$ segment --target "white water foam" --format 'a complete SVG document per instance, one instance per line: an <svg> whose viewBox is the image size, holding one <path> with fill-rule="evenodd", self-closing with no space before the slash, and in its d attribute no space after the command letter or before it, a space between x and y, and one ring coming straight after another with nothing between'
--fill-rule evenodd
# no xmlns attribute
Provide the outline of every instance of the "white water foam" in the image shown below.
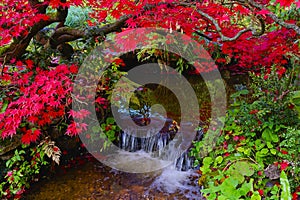
<svg viewBox="0 0 300 200"><path fill-rule="evenodd" d="M162 171L161 175L157 177L151 185L148 191L155 189L160 191L162 192L166 192L171 194L174 193L180 193L184 195L187 199L201 199L202 197L197 195L201 194L200 193L200 188L197 184L196 182L197 182L195 177L199 177L200 176L194 172L196 171L192 170L184 171L179 171L173 166L175 165L170 165L172 166L167 167Z"/></svg>
<svg viewBox="0 0 300 200"><path fill-rule="evenodd" d="M200 192L200 188L197 183L199 176L195 171L191 169L186 171L179 171L176 167L174 162L166 161L156 158L152 157L150 153L142 150L135 152L130 152L121 150L116 154L112 155L107 158L116 165L119 170L130 172L140 173L146 171L151 173L145 173L145 176L152 176L153 181L144 195L149 195L155 191L159 191L163 193L180 193L188 199L201 199ZM152 169L158 169L158 168L162 170L153 171ZM140 175L143 176L143 174Z"/></svg>
<svg viewBox="0 0 300 200"><path fill-rule="evenodd" d="M152 172L157 170L152 170L155 169L161 169L166 167L172 164L173 163L169 161L165 161L154 157L151 157L151 153L148 153L142 150L134 152L130 152L122 150L120 150L115 154L106 157L108 158L105 160L108 161L117 169L125 172L138 173Z"/></svg>

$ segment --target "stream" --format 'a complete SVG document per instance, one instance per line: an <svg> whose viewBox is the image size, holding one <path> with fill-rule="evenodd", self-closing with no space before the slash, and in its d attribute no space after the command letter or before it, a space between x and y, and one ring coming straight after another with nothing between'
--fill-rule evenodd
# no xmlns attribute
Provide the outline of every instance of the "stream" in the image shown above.
<svg viewBox="0 0 300 200"><path fill-rule="evenodd" d="M130 135L131 130L125 130L119 136L119 142L120 150L110 155L103 156L98 154L105 163L112 163L119 169L114 169L103 164L90 156L87 162L80 166L72 168L64 173L59 170L53 178L48 178L37 183L30 189L29 193L25 199L113 199L117 200L162 199L201 199L200 188L197 184L199 174L193 168L193 159L189 157L187 152L181 153L177 147L173 145L168 145L175 139L171 136L177 133L171 131L162 133L160 132L150 137L141 138ZM135 172L137 173L126 173L126 171ZM202 131L197 134L202 136ZM172 123L168 125L172 128Z"/></svg>
<svg viewBox="0 0 300 200"><path fill-rule="evenodd" d="M182 200L186 199L193 200L199 200L204 199L201 195L201 188L198 184L198 180L200 176L198 169L193 167L193 158L188 157L188 151L183 152L175 145L167 145L173 140L174 136L177 132L172 129L172 123L167 124L169 131L163 133L159 132L155 134L152 133L150 137L140 138L131 134L132 130L124 130L119 136L119 150L111 155L105 155L104 162L100 162L92 156L88 155L89 159L82 164L71 168L66 171L62 170L56 170L54 174L43 178L32 186L27 193L24 198L30 200L55 200L91 199L132 200ZM199 81L200 76L191 76L189 80L198 98L200 109L201 121L203 116L206 118L210 116L209 105L209 96L206 92L202 92L205 88L203 81ZM166 121L176 119L176 113L169 112L168 107L176 107L167 102L165 107L168 113ZM200 140L203 133L200 131L195 134L194 140ZM112 168L104 164L106 162L115 163L118 169ZM158 91L157 94L162 93L166 97L166 92ZM129 173L127 169L133 170L137 173ZM232 93L232 87L226 90ZM160 151L168 146L166 151ZM145 173L138 173L140 169L140 172L150 171ZM174 98L171 93L169 97ZM157 102L160 103L164 105L164 102ZM158 97L159 101L163 99ZM150 167L149 171L146 167ZM180 137L176 139L180 140Z"/></svg>
<svg viewBox="0 0 300 200"><path fill-rule="evenodd" d="M153 199L157 200L168 199L201 199L200 193L200 189L197 185L198 174L192 170L186 171L178 171L172 166L166 168L155 172L139 174L140 173L127 173L112 169L96 161L91 161L83 165L69 170L65 173L61 172L57 172L55 176L51 178L43 180L32 186L29 193L25 199L37 199L35 200L48 199L64 200L73 199L96 199L127 200L144 200Z"/></svg>

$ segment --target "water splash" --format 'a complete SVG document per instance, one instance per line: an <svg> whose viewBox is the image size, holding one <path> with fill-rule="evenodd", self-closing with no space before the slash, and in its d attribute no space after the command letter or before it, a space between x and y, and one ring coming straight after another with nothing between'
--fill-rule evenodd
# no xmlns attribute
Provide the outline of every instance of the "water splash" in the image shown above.
<svg viewBox="0 0 300 200"><path fill-rule="evenodd" d="M140 155L146 156L149 159L157 158L162 160L167 161L174 163L175 168L180 171L185 171L192 168L194 162L193 158L188 155L188 152L182 152L180 146L183 139L181 136L179 139L173 140L174 136L176 133L173 131L161 133L156 130L149 131L149 133L147 133L147 137L135 137L136 133L132 134L132 131L136 130L124 130L119 136L119 147L126 152L136 154L135 157L141 156L135 152L144 152ZM156 131L156 134L153 133Z"/></svg>
<svg viewBox="0 0 300 200"><path fill-rule="evenodd" d="M158 168L163 169L158 172L153 172L154 181L153 181L145 193L145 195L151 195L152 192L158 191L162 193L180 193L187 199L201 199L200 192L200 188L197 183L197 181L200 175L195 172L194 167L194 158L189 155L189 151L182 152L174 139L175 134L183 134L179 131L165 126L172 126L171 119L167 119L156 115L156 119L163 120L167 122L165 125L164 130L150 129L144 129L148 131L145 133L142 128L138 130L134 129L128 128L122 131L119 136L119 146L121 149L118 153L114 155L116 157L109 159L115 159L118 166L124 169L130 169L139 172L141 168L143 172L144 170L151 172L151 168ZM192 131L197 131L195 140L201 140L203 135L203 131L201 128L197 130L189 130ZM184 137L180 137L176 140L179 140L180 145L184 145ZM181 126L194 127L188 123L181 124ZM139 135L138 131L140 131L144 133L143 137L136 137Z"/></svg>
<svg viewBox="0 0 300 200"><path fill-rule="evenodd" d="M154 181L150 186L147 192L146 193L147 195L151 193L151 191L153 191L157 190L163 193L167 193L171 194L178 193L182 194L185 198L190 199L188 200L196 199L198 200L203 198L200 191L201 188L197 185L197 181L199 177L199 174L195 173L195 171L190 169L191 170L185 171L179 171L174 167L176 166L172 165L164 169L160 175Z"/></svg>

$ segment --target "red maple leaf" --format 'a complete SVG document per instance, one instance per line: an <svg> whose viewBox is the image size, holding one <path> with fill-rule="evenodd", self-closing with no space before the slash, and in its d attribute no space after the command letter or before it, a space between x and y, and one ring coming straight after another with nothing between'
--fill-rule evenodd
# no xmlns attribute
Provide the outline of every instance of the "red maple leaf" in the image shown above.
<svg viewBox="0 0 300 200"><path fill-rule="evenodd" d="M36 129L35 130L31 129L29 130L27 130L25 134L22 136L21 140L23 144L30 144L32 142L36 142L41 133L40 130Z"/></svg>
<svg viewBox="0 0 300 200"><path fill-rule="evenodd" d="M290 164L286 161L282 161L280 164L280 168L281 170L285 170L289 165Z"/></svg>

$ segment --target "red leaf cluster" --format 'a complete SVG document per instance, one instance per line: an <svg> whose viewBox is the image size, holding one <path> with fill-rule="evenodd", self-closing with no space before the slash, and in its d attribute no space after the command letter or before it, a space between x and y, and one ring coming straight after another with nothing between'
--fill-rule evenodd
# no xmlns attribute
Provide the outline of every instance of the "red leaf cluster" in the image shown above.
<svg viewBox="0 0 300 200"><path fill-rule="evenodd" d="M37 129L35 130L30 129L29 131L28 129L22 137L21 140L23 144L30 144L32 142L36 142L41 133L41 131Z"/></svg>
<svg viewBox="0 0 300 200"><path fill-rule="evenodd" d="M78 68L75 66L60 65L50 71L37 68L35 68L36 74L32 71L22 72L15 72L13 76L7 76L6 73L1 77L2 81L4 77L13 85L17 87L16 91L10 91L9 96L15 99L9 103L5 112L0 114L0 132L2 138L11 137L19 132L23 133L22 142L26 144L36 141L41 133L39 128L51 124L54 120L62 117L66 115L65 110L71 103L72 80L71 77L72 72L77 72ZM90 112L83 110L79 112L70 111L70 115L75 118L85 118ZM31 69L33 64L32 60L26 60L26 68ZM30 123L32 127L37 127L28 129L24 127L20 130L24 123ZM76 132L72 133L68 132L68 134L74 135ZM23 68L25 64L19 63L18 65L23 65ZM6 67L7 71L10 67ZM18 92L17 96L14 92Z"/></svg>
<svg viewBox="0 0 300 200"><path fill-rule="evenodd" d="M194 36L195 31L201 32L211 38L212 42L202 44L212 53L216 52L216 42L221 48L221 53L228 56L232 62L226 68L236 72L251 71L255 71L262 67L281 66L287 64L287 57L283 56L288 53L299 54L299 48L296 42L298 36L294 30L280 27L272 31L267 30L261 37L254 37L251 32L244 33L241 37L233 41L225 42L221 42L220 34L215 25L211 21L196 11L201 10L216 20L221 29L221 34L228 37L233 37L240 31L245 28L239 25L239 20L243 20L252 15L258 15L262 17L267 26L274 26L274 20L269 17L271 11L267 9L268 5L273 4L268 0L257 1L255 2L265 6L266 8L262 9L251 9L243 4L235 3L229 6L216 1L207 1L195 3L185 4L178 0L174 1L138 1L138 3L128 0L117 1L113 0L109 1L90 1L91 6L94 11L91 16L102 22L109 15L117 19L125 15L130 15L134 17L127 19L128 28L145 27L156 27L169 29L171 31L181 31L185 34L193 37L201 42L204 38ZM128 49L134 49L137 44L132 38L127 38L122 41ZM293 2L298 6L298 2L287 0L276 0L282 6L290 6ZM224 58L218 58L219 63L225 63ZM295 24L295 22L287 21L288 23Z"/></svg>
<svg viewBox="0 0 300 200"><path fill-rule="evenodd" d="M36 23L40 21L50 19L46 14L37 14L38 10L31 7L27 0L21 0L17 2L12 0L3 0L0 5L0 38L1 38L0 42L0 46L6 45L11 42L14 38L23 37L27 36L28 30Z"/></svg>

